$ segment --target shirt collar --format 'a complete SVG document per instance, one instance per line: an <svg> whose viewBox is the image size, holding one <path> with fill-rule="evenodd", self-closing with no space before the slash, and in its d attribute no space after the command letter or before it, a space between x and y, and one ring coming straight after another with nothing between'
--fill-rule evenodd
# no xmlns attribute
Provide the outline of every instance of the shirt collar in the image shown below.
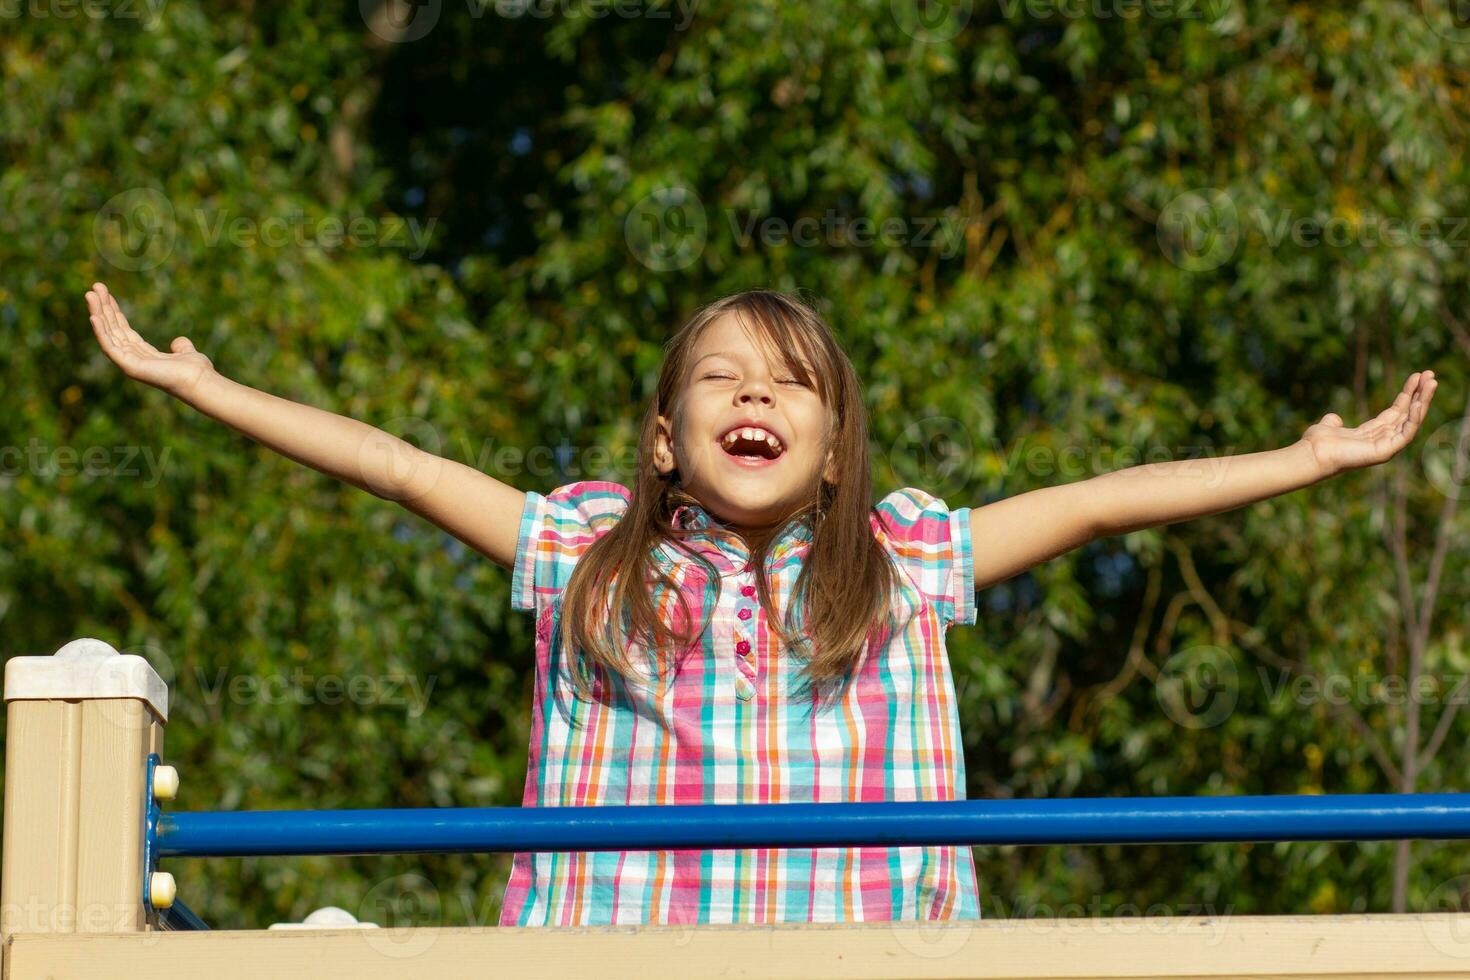
<svg viewBox="0 0 1470 980"><path fill-rule="evenodd" d="M718 520L697 503L679 504L671 514L671 525L676 528L701 532L689 536L687 540L697 545L710 545L699 548L725 570L742 570L749 560L749 550L743 539L726 524ZM780 530L767 555L768 570L772 570L787 563L800 548L811 541L813 535L809 518L787 522Z"/></svg>

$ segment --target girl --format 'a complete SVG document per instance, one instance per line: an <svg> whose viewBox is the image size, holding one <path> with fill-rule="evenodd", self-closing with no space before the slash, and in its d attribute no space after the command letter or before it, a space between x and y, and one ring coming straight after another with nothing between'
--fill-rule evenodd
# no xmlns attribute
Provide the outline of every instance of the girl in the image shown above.
<svg viewBox="0 0 1470 980"><path fill-rule="evenodd" d="M1393 457L1417 433L1437 385L1430 371L1412 374L1390 408L1354 430L1330 412L1287 448L1233 457L1205 474L1188 461L1150 464L955 510L919 488L897 489L872 506L865 412L855 371L819 314L800 300L768 289L738 293L700 309L670 340L656 391L643 420L634 486L593 480L526 494L460 463L435 457L368 425L228 381L184 336L160 353L131 329L113 297L100 282L86 295L97 340L128 376L156 386L287 456L407 507L512 571L511 604L536 616L537 664L524 806L952 800L965 798L965 768L945 633L976 618L975 591L1101 537L1228 510ZM502 908L501 925L978 919L978 890L970 849L959 846L516 853Z"/></svg>

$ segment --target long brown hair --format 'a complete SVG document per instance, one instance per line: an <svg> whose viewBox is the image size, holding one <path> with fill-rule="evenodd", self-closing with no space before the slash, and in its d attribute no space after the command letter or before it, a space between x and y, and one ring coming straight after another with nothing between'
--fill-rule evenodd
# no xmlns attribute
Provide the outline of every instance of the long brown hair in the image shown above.
<svg viewBox="0 0 1470 980"><path fill-rule="evenodd" d="M658 582L678 595L686 625L694 620L672 575L655 560L654 550L667 541L702 564L717 589L720 573L707 559L681 543L695 530L673 526L673 516L679 505L699 503L654 465L654 453L659 414L676 424L691 353L703 330L725 313L732 313L765 344L772 345L798 380L813 387L830 413L828 448L835 482L820 477L809 501L751 550L759 600L787 650L808 658L804 675L814 691L842 678L856 665L873 633L887 626L898 573L871 530L871 485L866 416L856 371L821 315L802 299L773 290L757 289L726 296L697 310L667 343L656 394L645 415L639 438L637 475L628 510L579 560L564 592L560 629L563 650L581 650L594 663L629 680L631 667L626 651L630 642L656 652L691 643L708 627L709 602L697 628L680 632L658 616L651 592ZM812 532L810 550L800 572L784 620L775 610L766 573L766 553L792 521L806 521ZM573 671L578 693L588 694L589 678L581 670Z"/></svg>

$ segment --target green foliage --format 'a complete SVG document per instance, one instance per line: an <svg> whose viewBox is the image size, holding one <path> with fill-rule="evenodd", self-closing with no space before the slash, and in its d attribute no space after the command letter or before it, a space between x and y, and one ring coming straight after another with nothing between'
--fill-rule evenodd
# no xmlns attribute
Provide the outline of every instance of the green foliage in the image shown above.
<svg viewBox="0 0 1470 980"><path fill-rule="evenodd" d="M1465 370L1445 322L1466 295L1466 123L1470 38L1405 2L1143 4L1179 14L1100 15L1128 4L956 4L949 21L920 23L883 0L719 3L638 7L646 16L506 16L494 5L449 5L424 37L385 44L357 15L296 1L239 10L170 2L152 19L18 16L4 30L0 197L0 446L13 450L0 474L0 613L7 655L48 653L73 637L93 635L154 660L174 692L166 755L183 771L182 809L518 805L525 775L533 635L508 609L509 575L397 507L285 460L120 373L94 344L81 294L101 278L155 344L186 334L232 379L363 420L530 490L597 475L626 480L637 420L670 332L693 308L725 292L768 285L818 297L867 381L877 491L914 484L968 506L1148 460L1249 452L1286 445L1329 410L1356 424L1385 404L1409 370L1432 368L1447 382L1418 442L1399 459L1235 512L1097 542L981 593L981 625L949 634L973 797L1397 791L1340 710L1280 693L1283 676L1403 675L1402 598L1384 539L1386 479L1403 481L1412 578L1422 584L1450 478L1442 429L1460 408ZM1304 843L1123 848L976 849L986 916L1063 906L1252 912L1386 911L1393 844ZM212 922L252 928L334 903L382 920L411 893L425 922L494 923L509 856L177 862L182 897ZM1203 650L1234 668L1233 711L1192 728L1167 696L1171 659ZM1464 676L1465 548L1450 547L1426 671ZM1411 908L1464 864L1463 846L1418 845ZM1391 754L1402 749L1403 708L1370 689L1351 704ZM1459 789L1462 716L1417 788ZM1388 244L1366 229L1432 219L1429 236ZM370 695L331 697L317 677L367 678ZM326 222L365 220L366 241L334 242ZM66 447L107 460L87 471L55 455ZM862 240L857 218L900 233ZM1463 509L1450 516L1453 546L1466 542Z"/></svg>

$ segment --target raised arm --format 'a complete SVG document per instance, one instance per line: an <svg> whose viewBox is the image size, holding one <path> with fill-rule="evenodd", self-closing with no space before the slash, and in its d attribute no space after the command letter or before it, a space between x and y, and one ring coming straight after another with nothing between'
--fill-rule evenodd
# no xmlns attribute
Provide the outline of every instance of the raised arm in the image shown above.
<svg viewBox="0 0 1470 980"><path fill-rule="evenodd" d="M417 513L507 569L513 561L525 493L468 466L430 454L374 426L241 385L221 375L186 337L174 338L170 354L154 348L129 325L115 299L102 283L97 283L86 295L93 328L101 347L128 377L150 384L283 455Z"/></svg>
<svg viewBox="0 0 1470 980"><path fill-rule="evenodd" d="M1386 462L1410 443L1422 423L1438 383L1431 371L1411 374L1394 402L1374 419L1350 430L1334 412L1308 428L1298 442L1280 449L1234 456L1153 463L1122 469L1086 480L1037 490L972 509L970 518L977 589L992 585L1093 540L1218 513L1305 487L1341 472Z"/></svg>

